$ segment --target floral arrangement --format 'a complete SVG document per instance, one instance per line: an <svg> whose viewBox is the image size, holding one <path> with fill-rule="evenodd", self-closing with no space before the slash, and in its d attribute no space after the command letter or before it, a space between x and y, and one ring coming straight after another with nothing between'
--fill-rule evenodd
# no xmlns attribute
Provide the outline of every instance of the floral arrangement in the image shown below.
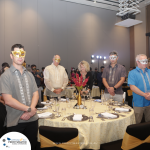
<svg viewBox="0 0 150 150"><path fill-rule="evenodd" d="M75 82L75 86L79 92L80 91L83 89L83 86L84 88L89 79L89 77L84 80L84 81L83 83L83 78L81 75L79 78L79 74L76 73L76 78L72 77L74 84Z"/></svg>

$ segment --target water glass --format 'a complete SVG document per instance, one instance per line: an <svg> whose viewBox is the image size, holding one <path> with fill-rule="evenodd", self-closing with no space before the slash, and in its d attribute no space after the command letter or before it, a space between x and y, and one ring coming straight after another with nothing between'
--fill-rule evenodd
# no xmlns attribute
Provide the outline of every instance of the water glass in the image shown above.
<svg viewBox="0 0 150 150"><path fill-rule="evenodd" d="M94 108L96 104L94 100L92 100L90 101L90 105L93 109Z"/></svg>
<svg viewBox="0 0 150 150"><path fill-rule="evenodd" d="M109 112L108 111L109 102L107 100L105 103L106 107L105 112Z"/></svg>
<svg viewBox="0 0 150 150"><path fill-rule="evenodd" d="M118 106L118 101L114 101L114 105L117 106Z"/></svg>
<svg viewBox="0 0 150 150"><path fill-rule="evenodd" d="M101 96L101 105L104 105L105 97L103 93Z"/></svg>
<svg viewBox="0 0 150 150"><path fill-rule="evenodd" d="M55 103L56 108L56 112L57 112L56 116L59 116L59 114L60 102L56 100L56 105Z"/></svg>
<svg viewBox="0 0 150 150"><path fill-rule="evenodd" d="M61 109L62 116L65 117L66 115L66 108L65 107Z"/></svg>
<svg viewBox="0 0 150 150"><path fill-rule="evenodd" d="M89 109L89 116L93 116L94 114L94 108L92 107L90 108Z"/></svg>
<svg viewBox="0 0 150 150"><path fill-rule="evenodd" d="M52 106L50 105L46 106L48 107L48 112L52 112Z"/></svg>
<svg viewBox="0 0 150 150"><path fill-rule="evenodd" d="M82 96L83 105L85 106L85 96Z"/></svg>
<svg viewBox="0 0 150 150"><path fill-rule="evenodd" d="M70 115L71 114L70 110L71 106L71 104L70 100L66 100L67 107L68 109L68 113L66 114Z"/></svg>

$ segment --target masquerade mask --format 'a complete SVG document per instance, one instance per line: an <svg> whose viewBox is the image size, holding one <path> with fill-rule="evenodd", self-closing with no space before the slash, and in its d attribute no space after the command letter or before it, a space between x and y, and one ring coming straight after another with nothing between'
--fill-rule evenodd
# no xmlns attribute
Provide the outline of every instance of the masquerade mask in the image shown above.
<svg viewBox="0 0 150 150"><path fill-rule="evenodd" d="M58 64L61 60L61 59L55 58L55 60Z"/></svg>
<svg viewBox="0 0 150 150"><path fill-rule="evenodd" d="M112 60L116 60L117 56L113 55L108 57Z"/></svg>
<svg viewBox="0 0 150 150"><path fill-rule="evenodd" d="M148 64L148 59L142 59L144 60L140 60L138 61L142 64Z"/></svg>
<svg viewBox="0 0 150 150"><path fill-rule="evenodd" d="M25 51L20 49L19 51L12 51L13 56L18 58L22 57L20 58L24 58L26 54L26 52Z"/></svg>

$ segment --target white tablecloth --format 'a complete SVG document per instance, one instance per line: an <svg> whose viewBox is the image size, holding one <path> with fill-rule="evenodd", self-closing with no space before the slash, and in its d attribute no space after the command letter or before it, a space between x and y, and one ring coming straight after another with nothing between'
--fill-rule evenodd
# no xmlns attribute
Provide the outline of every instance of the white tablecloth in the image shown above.
<svg viewBox="0 0 150 150"><path fill-rule="evenodd" d="M97 113L93 116L94 120L94 122L90 122L87 120L88 121L78 122L70 121L66 119L65 121L61 121L62 119L62 117L55 119L39 119L39 126L42 125L46 126L59 127L73 127L78 129L79 133L80 148L83 149L83 148L90 149L100 149L100 144L118 140L123 138L125 132L128 125L136 123L135 122L134 110L132 108L132 110L129 114L121 113L125 115L125 117L119 116L119 118L117 119L105 119L105 121L103 121L99 118L95 118L97 117ZM70 109L70 111L71 113L82 114L89 116L89 112L90 102L87 102L85 103L88 109ZM99 113L104 111L106 108L106 106L104 105L99 104L101 103L96 102L96 107L95 105L94 111ZM66 107L66 102L61 102L60 107L60 111L62 107ZM76 105L76 101L74 101L73 100L72 105L73 107L75 103ZM68 112L69 109L67 108L66 112Z"/></svg>

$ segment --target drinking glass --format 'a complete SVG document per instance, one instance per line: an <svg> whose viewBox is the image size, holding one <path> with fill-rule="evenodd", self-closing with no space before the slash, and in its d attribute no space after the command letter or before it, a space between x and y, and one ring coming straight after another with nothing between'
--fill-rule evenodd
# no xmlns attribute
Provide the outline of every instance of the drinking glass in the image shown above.
<svg viewBox="0 0 150 150"><path fill-rule="evenodd" d="M69 98L69 93L66 88L65 93L66 99Z"/></svg>
<svg viewBox="0 0 150 150"><path fill-rule="evenodd" d="M69 99L66 99L67 109L68 107L68 113L66 114L70 115L71 114L70 110L71 106L71 103Z"/></svg>
<svg viewBox="0 0 150 150"><path fill-rule="evenodd" d="M46 107L48 107L48 112L52 112L52 106L50 104Z"/></svg>
<svg viewBox="0 0 150 150"><path fill-rule="evenodd" d="M64 106L61 110L62 116L65 117L66 115L66 108Z"/></svg>
<svg viewBox="0 0 150 150"><path fill-rule="evenodd" d="M85 107L85 96L81 95L83 96L81 96L84 107Z"/></svg>
<svg viewBox="0 0 150 150"><path fill-rule="evenodd" d="M105 97L105 95L103 93L101 96L101 105L104 105Z"/></svg>
<svg viewBox="0 0 150 150"><path fill-rule="evenodd" d="M89 116L93 116L94 114L94 108L92 107L90 108L89 109Z"/></svg>
<svg viewBox="0 0 150 150"><path fill-rule="evenodd" d="M56 100L56 113L57 111L56 116L61 116L59 114L60 102L59 100Z"/></svg>
<svg viewBox="0 0 150 150"><path fill-rule="evenodd" d="M94 100L92 100L90 101L90 105L93 109L94 108L96 104Z"/></svg>

